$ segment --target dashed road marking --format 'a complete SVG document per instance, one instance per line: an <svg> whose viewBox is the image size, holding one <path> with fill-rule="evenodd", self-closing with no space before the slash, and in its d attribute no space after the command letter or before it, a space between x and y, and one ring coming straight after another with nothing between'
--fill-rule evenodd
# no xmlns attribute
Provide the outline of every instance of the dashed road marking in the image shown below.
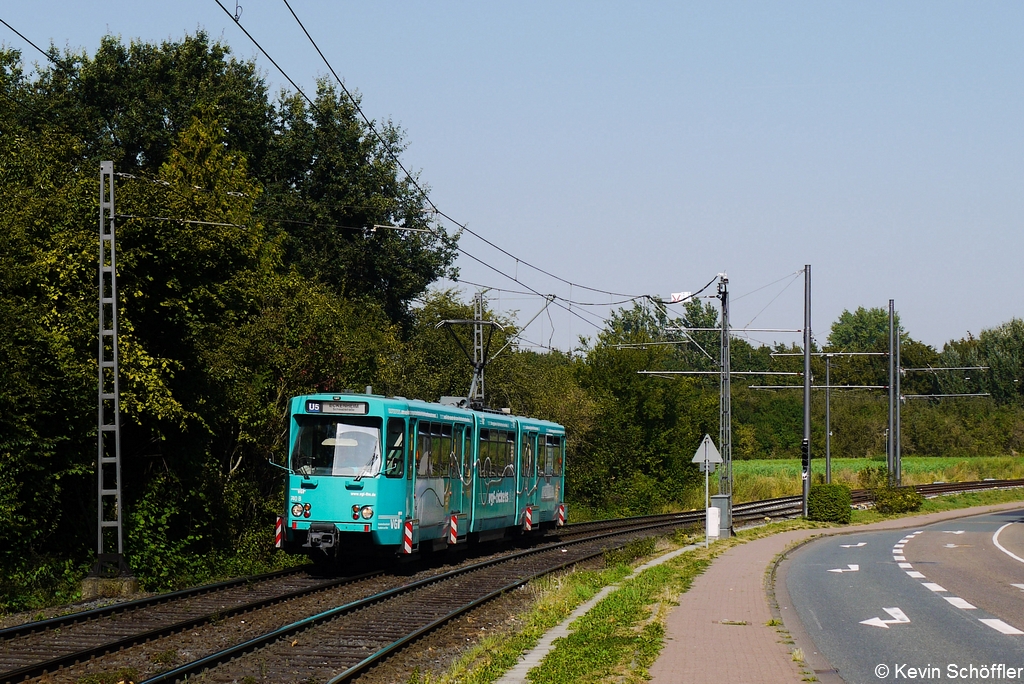
<svg viewBox="0 0 1024 684"><path fill-rule="evenodd" d="M1014 583L1011 584L1011 585L1024 591L1024 584Z"/></svg>
<svg viewBox="0 0 1024 684"><path fill-rule="evenodd" d="M964 534L964 530L944 530L941 532L946 533L958 535Z"/></svg>
<svg viewBox="0 0 1024 684"><path fill-rule="evenodd" d="M866 545L866 542L860 542L856 544L840 544L841 548L856 548L861 547Z"/></svg>
<svg viewBox="0 0 1024 684"><path fill-rule="evenodd" d="M859 571L859 564L848 564L847 568L843 568L829 569L828 572L837 573L851 572L855 572Z"/></svg>
<svg viewBox="0 0 1024 684"><path fill-rule="evenodd" d="M911 570L906 572L907 575L913 578L918 579L924 579L925 575L920 572Z"/></svg>
<svg viewBox="0 0 1024 684"><path fill-rule="evenodd" d="M905 569L909 569L913 567L911 563L907 562L899 562L898 565L901 568Z"/></svg>
<svg viewBox="0 0 1024 684"><path fill-rule="evenodd" d="M1019 635L1024 634L1024 632L998 619L980 619L980 621L990 627L1004 634L1011 635Z"/></svg>
<svg viewBox="0 0 1024 684"><path fill-rule="evenodd" d="M942 597L952 605L958 608L966 610L974 610L977 608L965 600L959 597Z"/></svg>
<svg viewBox="0 0 1024 684"><path fill-rule="evenodd" d="M898 562L902 561L906 561L906 560L905 556L899 555L894 555L893 557L895 562L896 561Z"/></svg>
<svg viewBox="0 0 1024 684"><path fill-rule="evenodd" d="M948 591L940 585L936 583L929 582L925 582L921 584L926 588L934 592L945 592Z"/></svg>

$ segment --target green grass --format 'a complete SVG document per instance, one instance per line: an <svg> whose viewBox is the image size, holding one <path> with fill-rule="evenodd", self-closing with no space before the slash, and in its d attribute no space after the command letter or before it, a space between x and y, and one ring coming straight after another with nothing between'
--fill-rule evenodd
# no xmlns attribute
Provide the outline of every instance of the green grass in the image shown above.
<svg viewBox="0 0 1024 684"><path fill-rule="evenodd" d="M522 654L535 645L545 631L560 623L578 606L593 596L605 585L622 582L622 586L611 593L571 626L571 635L555 642L555 648L529 676L532 684L579 684L608 681L635 683L647 681L649 667L654 663L663 646L665 620L677 599L708 566L715 557L735 545L791 529L826 528L834 525L798 520L789 520L739 531L737 537L717 542L708 549L697 549L628 579L630 568L622 562L601 572L587 571L539 580L530 585L539 597L534 607L524 618L525 627L517 633L490 636L482 641L444 675L438 678L416 676L410 681L437 684L484 684L495 681L514 665ZM918 513L927 513L1014 501L1024 501L1024 489L976 492L927 499ZM867 523L901 516L884 516L870 510L853 512L853 523ZM680 533L670 544L678 548L690 540ZM947 459L954 467L964 459ZM859 459L866 466L873 461ZM655 553L667 552L663 547Z"/></svg>
<svg viewBox="0 0 1024 684"><path fill-rule="evenodd" d="M902 462L902 484L923 484L938 481L951 482L981 480L986 478L1009 479L1024 478L1024 457L1001 456L997 457L903 457ZM775 460L738 460L733 462L734 484L734 500L738 502L759 500L799 494L801 490L801 465L799 459L779 459ZM865 467L884 465L884 461L864 458L832 458L832 482L844 482L854 488L859 488L857 473ZM823 456L819 454L812 462L812 475L824 477L825 465ZM718 478L712 477L713 490Z"/></svg>
<svg viewBox="0 0 1024 684"><path fill-rule="evenodd" d="M1024 488L1019 489L972 492L947 496L941 496L925 500L921 507L917 512L905 515L911 516L979 506L1018 501L1024 501ZM889 516L883 515L872 509L852 511L852 524L865 524L898 517L906 517L901 515Z"/></svg>
<svg viewBox="0 0 1024 684"><path fill-rule="evenodd" d="M556 647L542 665L530 675L533 682L587 682L606 681L607 677L625 677L621 681L640 682L662 647L664 620L668 608L716 556L737 543L779 531L823 525L802 521L787 521L741 532L741 537L715 543L708 550L700 549L648 570L626 582L575 623L570 638L556 642ZM437 677L414 675L409 684L485 684L495 681L516 664L520 656L535 645L547 630L562 622L575 608L591 598L603 587L620 582L630 574L631 566L621 562L601 572L583 571L554 578L544 578L529 585L539 595L535 607L524 616L524 627L516 633L488 636L474 647L444 675ZM678 533L669 543L671 549L691 542L685 534ZM663 546L656 554L668 552Z"/></svg>

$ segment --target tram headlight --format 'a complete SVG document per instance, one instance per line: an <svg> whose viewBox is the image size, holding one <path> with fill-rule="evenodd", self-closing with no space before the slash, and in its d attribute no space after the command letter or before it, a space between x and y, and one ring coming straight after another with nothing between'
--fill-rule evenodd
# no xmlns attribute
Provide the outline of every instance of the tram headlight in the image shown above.
<svg viewBox="0 0 1024 684"><path fill-rule="evenodd" d="M303 508L301 504L295 503L291 509L291 513L293 517L301 517L303 513Z"/></svg>
<svg viewBox="0 0 1024 684"><path fill-rule="evenodd" d="M360 514L363 519L370 519L373 515L373 511L371 506L367 505L368 506L363 506L360 510Z"/></svg>

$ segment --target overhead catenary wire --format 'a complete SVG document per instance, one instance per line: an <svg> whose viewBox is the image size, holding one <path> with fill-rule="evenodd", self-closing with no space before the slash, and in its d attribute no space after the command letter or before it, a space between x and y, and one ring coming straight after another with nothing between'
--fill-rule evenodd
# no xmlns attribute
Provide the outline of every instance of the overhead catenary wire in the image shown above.
<svg viewBox="0 0 1024 684"><path fill-rule="evenodd" d="M528 289L530 294L543 298L547 297L520 279L518 272L519 263L569 286L581 289L624 299L607 303L579 302L554 294L554 304L571 315L600 330L602 326L588 318L592 313L573 311L572 306L613 306L640 300L655 301L650 295L632 295L579 284L550 272L515 255L472 230L438 208L397 156L388 141L384 139L347 88L286 0L285 4L321 57L372 134L381 144L384 151L401 170L429 207L429 211L447 220L457 227L516 261L517 272L511 275L485 261L455 243L454 247L459 253ZM315 103L256 39L240 22L240 17L232 14L219 0L214 0L222 9L310 106L317 107ZM143 216L126 214L119 217L140 220L170 221L203 225L217 225L246 228L243 224L159 216ZM259 217L260 221L366 231L367 227L350 226L265 217ZM117 173L120 177L147 182L168 188L180 196L185 197L174 185L162 179L150 178L143 174ZM56 59L0 18L1 22L55 65L59 65ZM453 238L443 231L427 230L447 242ZM210 189L192 185L191 190L199 192L215 192ZM247 196L243 193L228 192L229 196ZM403 230L408 228L397 226L383 226ZM603 324L607 318L595 317Z"/></svg>
<svg viewBox="0 0 1024 684"><path fill-rule="evenodd" d="M32 41L25 36L3 19L0 19L0 23L2 23L9 29L16 34L32 47L49 60L51 63L58 64L52 55L42 49Z"/></svg>
<svg viewBox="0 0 1024 684"><path fill-rule="evenodd" d="M408 171L392 148L391 144L382 137L336 71L287 0L282 0L285 5L303 32L348 98L354 108L391 159L398 166L435 214L448 220L460 230L471 235L515 261L517 266L520 262L525 266L565 284L589 291L613 296L630 298L640 296L594 288L570 281L535 265L513 254L471 229L464 223L458 221L437 207L413 175ZM510 279L519 282L517 273ZM219 5L221 0L215 0ZM227 10L221 5L222 9Z"/></svg>
<svg viewBox="0 0 1024 684"><path fill-rule="evenodd" d="M289 10L320 55L349 99L351 103L370 131L381 143L388 155L403 172L411 184L417 189L424 201L436 215L442 216L458 227L506 254L514 256L478 235L439 210L416 180L414 176L408 172L388 143L381 136L348 90L290 6L285 2ZM307 102L312 106L317 106L261 45L228 10L219 0L214 0L232 20ZM516 277L508 274L455 244L455 249L477 263L529 289L533 294L543 297L541 293ZM597 329L602 327L583 317L570 308L556 303L562 309ZM627 294L606 291L575 284L577 287L614 296L632 296ZM441 230L438 236L447 241L452 238ZM544 273L571 285L575 283L550 274ZM528 262L518 259L526 266L539 270Z"/></svg>

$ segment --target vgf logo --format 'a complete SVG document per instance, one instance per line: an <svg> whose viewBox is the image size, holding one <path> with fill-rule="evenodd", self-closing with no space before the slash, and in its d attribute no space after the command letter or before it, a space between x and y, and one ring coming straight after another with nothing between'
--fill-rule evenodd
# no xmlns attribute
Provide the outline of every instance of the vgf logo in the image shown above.
<svg viewBox="0 0 1024 684"><path fill-rule="evenodd" d="M496 492L492 492L488 493L488 505L493 505L497 503L508 503L510 500L510 494L506 491L500 491Z"/></svg>

